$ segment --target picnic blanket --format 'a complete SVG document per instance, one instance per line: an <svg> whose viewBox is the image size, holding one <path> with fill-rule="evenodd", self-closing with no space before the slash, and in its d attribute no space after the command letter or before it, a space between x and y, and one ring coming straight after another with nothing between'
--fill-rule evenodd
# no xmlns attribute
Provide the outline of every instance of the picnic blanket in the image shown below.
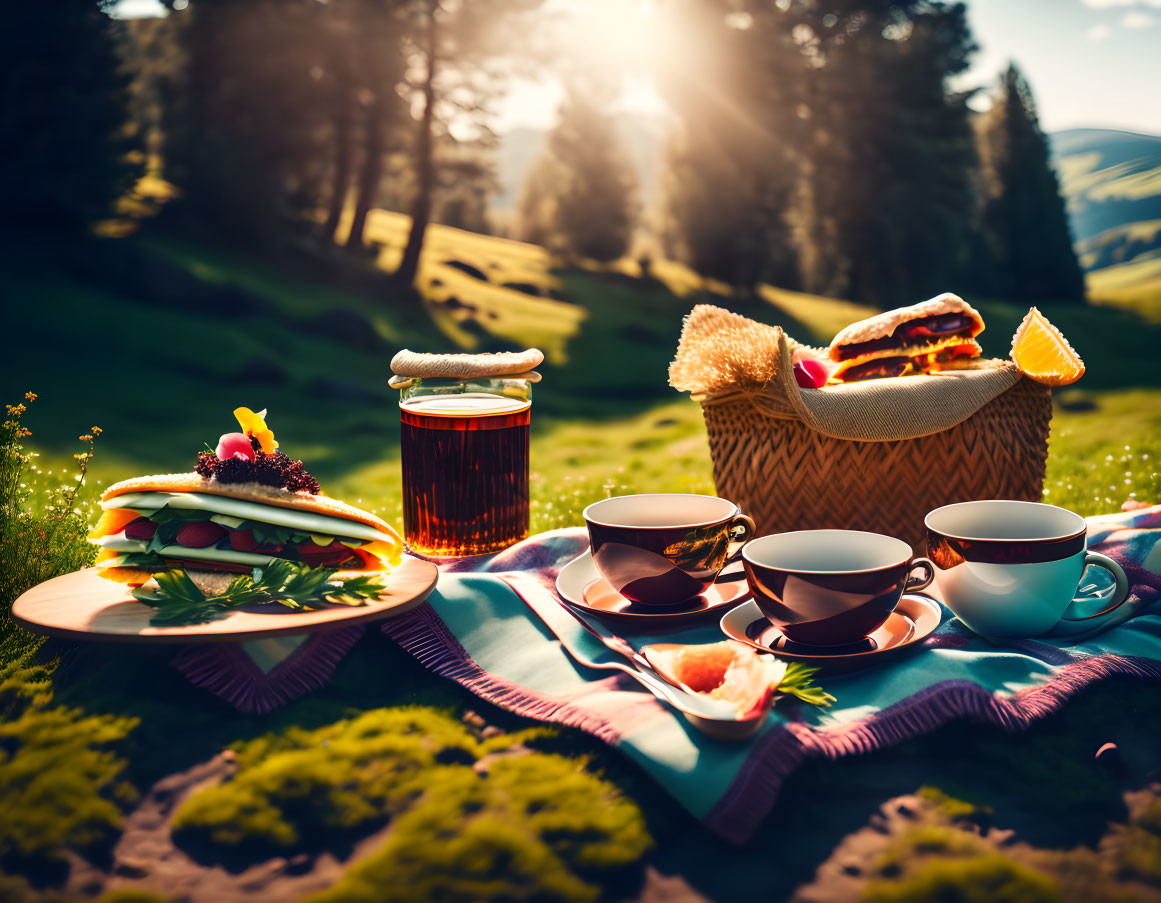
<svg viewBox="0 0 1161 903"><path fill-rule="evenodd" d="M914 654L853 674L819 677L821 683L838 701L826 710L780 700L757 737L742 744L708 739L629 678L578 666L527 607L557 619L554 583L559 568L587 548L586 532L578 528L542 534L485 561L452 563L428 603L403 619L385 622L382 629L435 673L456 681L480 697L528 717L575 726L617 747L637 762L694 815L731 842L745 842L773 806L782 783L807 756L835 757L866 752L929 731L954 718L969 717L1017 730L1055 710L1082 687L1106 677L1122 674L1161 680L1161 605L1151 605L1161 594L1161 505L1139 511L1089 519L1089 546L1119 561L1132 583L1131 620L1072 646L1068 640L1027 640L999 648L975 636L946 610L942 625ZM723 638L715 620L661 638L616 627L616 632L638 645L662 639L673 642L712 642ZM571 646L596 662L613 656L566 614L554 622Z"/></svg>
<svg viewBox="0 0 1161 903"><path fill-rule="evenodd" d="M975 636L946 610L940 627L913 653L858 673L820 676L819 683L838 700L827 710L781 699L757 736L741 744L708 739L626 676L579 666L529 607L552 621L572 649L597 662L615 658L558 607L554 585L559 569L587 548L583 528L543 533L492 557L445 562L438 587L426 603L404 617L384 622L381 629L436 674L455 681L478 696L521 715L585 730L630 756L689 811L728 840L744 843L774 805L783 782L807 756L837 757L866 752L929 731L950 720L967 717L1017 730L1052 712L1085 685L1116 674L1161 680L1161 605L1153 605L1161 594L1161 511L1161 506L1089 519L1088 544L1124 566L1133 591L1120 616L1132 619L1084 640L1036 638L996 647ZM313 636L266 643L190 648L174 662L192 679L247 711L266 711L324 683L363 628L350 628ZM660 637L616 626L617 632L637 645L659 640L695 643L721 640L716 618Z"/></svg>

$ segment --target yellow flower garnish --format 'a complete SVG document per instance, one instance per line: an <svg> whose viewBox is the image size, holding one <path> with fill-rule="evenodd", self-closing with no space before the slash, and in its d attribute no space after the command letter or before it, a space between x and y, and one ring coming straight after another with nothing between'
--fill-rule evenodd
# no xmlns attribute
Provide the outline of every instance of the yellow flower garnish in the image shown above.
<svg viewBox="0 0 1161 903"><path fill-rule="evenodd" d="M270 455L277 449L279 444L274 438L274 434L266 425L264 419L267 411L256 413L247 407L240 407L234 410L234 415L240 424L241 430L245 435L256 438L263 452Z"/></svg>

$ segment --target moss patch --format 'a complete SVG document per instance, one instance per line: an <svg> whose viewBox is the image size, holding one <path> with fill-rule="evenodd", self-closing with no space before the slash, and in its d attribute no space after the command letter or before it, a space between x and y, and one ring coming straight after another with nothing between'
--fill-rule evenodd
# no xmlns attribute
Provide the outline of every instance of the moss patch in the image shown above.
<svg viewBox="0 0 1161 903"><path fill-rule="evenodd" d="M121 807L137 796L132 787L119 779L126 763L108 748L125 737L136 725L135 719L85 714L68 706L53 705L48 683L50 668L35 663L31 649L11 655L0 647L0 861L45 860L58 857L64 848L83 850L100 847L114 837L121 823Z"/></svg>
<svg viewBox="0 0 1161 903"><path fill-rule="evenodd" d="M964 858L930 858L900 881L872 880L862 896L865 903L926 903L933 900L942 903L1054 903L1060 899L1059 891L1052 880L1039 872L994 853L987 853Z"/></svg>
<svg viewBox="0 0 1161 903"><path fill-rule="evenodd" d="M521 745L547 733L541 728L482 739L443 713L427 708L378 709L314 730L292 728L245 743L237 749L237 771L233 779L195 794L178 810L173 824L177 840L200 856L251 861L281 851L330 847L392 819L390 834L382 849L357 865L322 900L549 898L587 901L597 893L584 875L633 863L651 844L642 813L610 784L586 770L586 761L532 751Z"/></svg>
<svg viewBox="0 0 1161 903"><path fill-rule="evenodd" d="M950 820L955 821L971 819L979 815L989 815L993 812L990 806L979 806L971 802L954 797L935 786L925 785L917 792L921 798L934 805L941 814Z"/></svg>
<svg viewBox="0 0 1161 903"><path fill-rule="evenodd" d="M32 888L23 877L0 875L0 900L4 903L83 903L142 903L166 903L170 898L147 891L132 889L120 889L106 893L95 899L90 896L69 893L65 891L51 890L38 891Z"/></svg>
<svg viewBox="0 0 1161 903"><path fill-rule="evenodd" d="M533 754L494 761L485 779L465 767L449 768L411 811L397 821L385 845L372 856L356 865L329 891L311 898L311 903L369 903L430 900L465 901L547 899L588 902L597 898L600 889L584 876L635 862L651 845L640 811L605 782L583 769L583 764L555 755Z"/></svg>

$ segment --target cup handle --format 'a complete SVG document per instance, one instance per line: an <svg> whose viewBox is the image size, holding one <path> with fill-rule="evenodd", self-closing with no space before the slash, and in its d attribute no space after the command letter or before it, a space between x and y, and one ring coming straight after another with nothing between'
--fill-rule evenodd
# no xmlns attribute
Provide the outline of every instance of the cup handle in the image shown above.
<svg viewBox="0 0 1161 903"><path fill-rule="evenodd" d="M728 530L732 534L741 528L742 533L741 538L732 540L734 547L728 554L726 563L733 562L739 558L742 547L756 533L756 525L752 518L743 514L738 514L732 519Z"/></svg>
<svg viewBox="0 0 1161 903"><path fill-rule="evenodd" d="M1085 621L1100 617L1113 611L1127 600L1130 589L1128 579L1122 568L1118 563L1104 555L1090 551L1085 554L1084 565L1086 569L1090 566L1100 567L1111 573L1115 581L1115 586L1112 603L1102 610L1093 614L1081 617L1062 617L1061 621L1078 622Z"/></svg>
<svg viewBox="0 0 1161 903"><path fill-rule="evenodd" d="M913 559L910 565L908 577L903 592L916 592L924 589L930 585L933 581L935 573L935 568L933 562L924 557L918 557ZM913 577L912 572L917 568L923 568L924 574L917 583L912 584Z"/></svg>

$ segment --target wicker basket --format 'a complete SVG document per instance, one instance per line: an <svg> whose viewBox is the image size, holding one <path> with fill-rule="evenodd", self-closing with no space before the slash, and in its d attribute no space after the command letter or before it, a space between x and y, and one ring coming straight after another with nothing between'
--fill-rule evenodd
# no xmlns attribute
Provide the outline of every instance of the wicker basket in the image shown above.
<svg viewBox="0 0 1161 903"><path fill-rule="evenodd" d="M842 386L849 413L833 412L821 422L812 412L811 401L834 405L834 390L798 390L792 378L791 345L778 328L753 325L771 331L773 376L760 385L715 386L716 391L695 393L703 407L718 494L735 502L756 521L760 534L800 529L839 528L868 530L902 538L920 554L925 546L924 515L935 507L959 501L994 498L1039 500L1042 496L1052 404L1049 390L1000 364L989 377L993 395L982 402L976 390L963 417L965 387L971 374L877 381L879 387ZM889 435L899 429L912 434L897 438L853 438L857 436ZM994 385L1007 386L994 395ZM832 394L828 399L810 392Z"/></svg>

